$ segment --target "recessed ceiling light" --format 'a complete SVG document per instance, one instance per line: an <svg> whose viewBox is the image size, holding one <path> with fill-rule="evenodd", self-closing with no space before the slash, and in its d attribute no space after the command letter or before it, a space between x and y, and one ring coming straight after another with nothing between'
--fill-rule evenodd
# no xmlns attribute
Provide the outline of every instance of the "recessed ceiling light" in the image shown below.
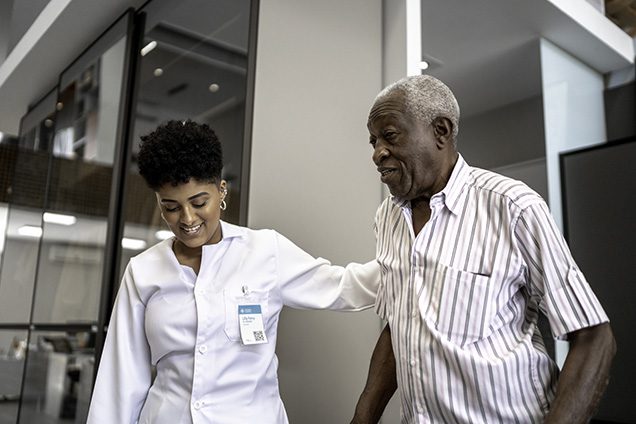
<svg viewBox="0 0 636 424"><path fill-rule="evenodd" d="M150 42L145 46L141 49L141 55L144 56L151 52L157 45L157 42L153 40L153 41Z"/></svg>
<svg viewBox="0 0 636 424"><path fill-rule="evenodd" d="M42 228L38 226L26 225L25 225L17 229L19 235L28 237L39 238L42 236Z"/></svg>
<svg viewBox="0 0 636 424"><path fill-rule="evenodd" d="M426 61L422 61L421 60L420 65L421 70L425 70L429 68L429 63Z"/></svg>
<svg viewBox="0 0 636 424"><path fill-rule="evenodd" d="M135 250L141 250L145 248L147 244L146 241L140 239L128 238L124 237L121 241L121 245L124 249Z"/></svg>
<svg viewBox="0 0 636 424"><path fill-rule="evenodd" d="M59 214L55 213L45 212L43 215L44 222L68 226L75 224L77 220L76 216L71 215Z"/></svg>
<svg viewBox="0 0 636 424"><path fill-rule="evenodd" d="M215 93L219 91L220 87L218 84L214 83L212 84L208 87L210 92Z"/></svg>
<svg viewBox="0 0 636 424"><path fill-rule="evenodd" d="M159 77L159 76L163 75L163 69L161 68L156 68L153 73L155 77Z"/></svg>

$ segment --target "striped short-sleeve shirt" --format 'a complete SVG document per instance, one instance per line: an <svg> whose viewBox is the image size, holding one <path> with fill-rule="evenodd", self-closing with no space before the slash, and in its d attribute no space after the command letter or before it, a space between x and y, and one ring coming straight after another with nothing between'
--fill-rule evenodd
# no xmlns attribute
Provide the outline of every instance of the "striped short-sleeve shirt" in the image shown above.
<svg viewBox="0 0 636 424"><path fill-rule="evenodd" d="M375 309L390 324L393 348L396 359L398 384L402 400L402 423L541 423L555 394L558 369L547 353L537 326L538 313L546 314L554 337L564 337L567 333L608 321L607 316L575 262L543 199L523 183L486 170L470 167L460 155L445 189L430 199L431 217L418 235L414 235L409 202L391 198L385 200L376 214L377 257L381 266L382 278Z"/></svg>

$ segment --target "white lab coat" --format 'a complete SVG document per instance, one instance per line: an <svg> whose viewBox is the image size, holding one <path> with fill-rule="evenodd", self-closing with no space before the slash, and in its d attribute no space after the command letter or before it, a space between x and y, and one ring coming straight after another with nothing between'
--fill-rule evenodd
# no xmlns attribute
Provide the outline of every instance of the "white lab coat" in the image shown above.
<svg viewBox="0 0 636 424"><path fill-rule="evenodd" d="M276 347L278 319L283 305L304 309L361 310L373 305L379 282L379 268L375 260L363 265L334 266L324 259L315 259L281 235L271 230L253 230L221 222L223 238L218 244L204 246L199 274L179 264L171 248L174 239L165 240L135 257L128 264L115 304L91 402L88 424L119 424L240 423L286 424L288 420L278 391ZM261 304L267 344L243 345L239 331L238 304ZM151 380L152 366L156 366L156 379Z"/></svg>

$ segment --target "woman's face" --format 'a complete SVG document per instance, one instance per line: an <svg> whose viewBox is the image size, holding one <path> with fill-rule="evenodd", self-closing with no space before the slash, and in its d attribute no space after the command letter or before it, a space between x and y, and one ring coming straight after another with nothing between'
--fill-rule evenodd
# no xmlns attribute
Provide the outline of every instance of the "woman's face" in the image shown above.
<svg viewBox="0 0 636 424"><path fill-rule="evenodd" d="M161 187L156 193L162 217L179 242L190 248L198 248L204 245L218 243L222 236L219 222L220 218L220 205L225 196L226 190L226 183L223 179L218 187L216 183L202 182L191 179L186 183L175 186L168 184Z"/></svg>

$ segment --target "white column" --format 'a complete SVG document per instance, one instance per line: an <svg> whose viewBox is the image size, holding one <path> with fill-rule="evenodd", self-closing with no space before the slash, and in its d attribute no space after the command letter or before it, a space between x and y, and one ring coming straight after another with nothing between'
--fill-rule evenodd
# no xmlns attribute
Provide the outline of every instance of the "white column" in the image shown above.
<svg viewBox="0 0 636 424"><path fill-rule="evenodd" d="M605 142L606 137L603 92L604 88L603 75L543 38L540 43L544 112L544 119L548 181L548 199L553 216L562 230L562 217L561 186L559 168L559 153Z"/></svg>

